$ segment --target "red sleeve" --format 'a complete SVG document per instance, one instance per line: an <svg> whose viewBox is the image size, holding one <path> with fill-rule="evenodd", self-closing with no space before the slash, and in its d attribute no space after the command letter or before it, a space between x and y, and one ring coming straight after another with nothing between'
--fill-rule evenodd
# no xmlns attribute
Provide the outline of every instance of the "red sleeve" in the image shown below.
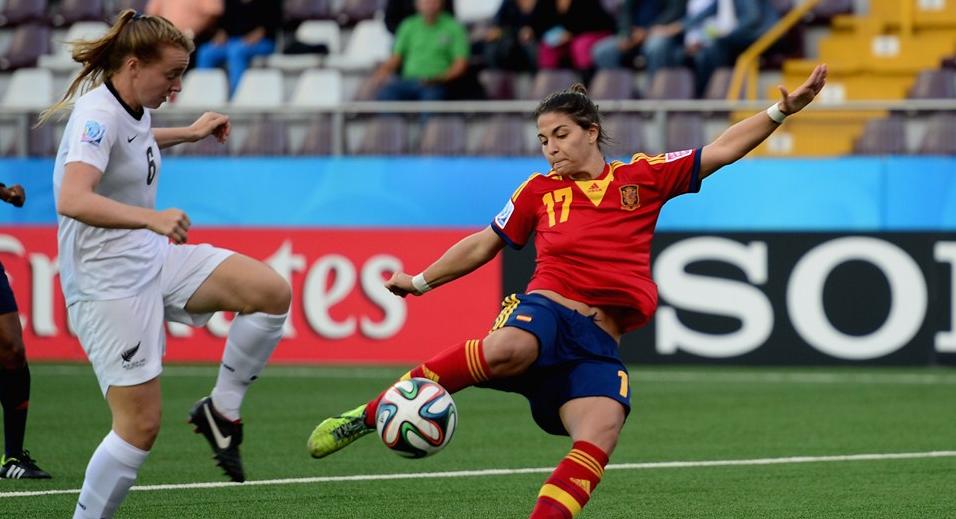
<svg viewBox="0 0 956 519"><path fill-rule="evenodd" d="M663 154L652 157L648 157L642 154L638 154L633 157L632 162L636 162L641 159L646 160L653 174L656 185L665 198L669 199L685 193L697 193L700 188L700 168L701 148Z"/></svg>
<svg viewBox="0 0 956 519"><path fill-rule="evenodd" d="M515 249L519 249L525 246L536 225L537 215L537 206L533 197L526 188L531 181L540 175L534 174L517 188L502 210L492 221L491 227L502 239L509 246Z"/></svg>

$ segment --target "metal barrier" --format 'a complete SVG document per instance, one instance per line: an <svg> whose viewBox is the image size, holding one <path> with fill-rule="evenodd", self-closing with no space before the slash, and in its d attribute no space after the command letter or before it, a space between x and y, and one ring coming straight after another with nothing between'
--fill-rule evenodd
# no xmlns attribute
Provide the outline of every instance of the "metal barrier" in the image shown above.
<svg viewBox="0 0 956 519"><path fill-rule="evenodd" d="M224 107L221 111L229 115L240 124L266 116L285 122L306 121L318 115L331 114L333 155L346 155L344 139L346 127L354 116L400 114L456 114L471 115L520 114L530 117L538 105L538 101L444 101L440 102L353 102L326 109L306 109L288 106L267 110L232 107ZM638 113L647 115L653 122L654 131L664 135L668 117L674 113L694 112L708 115L759 111L765 109L772 100L746 101L706 100L595 100L603 114L620 113ZM822 97L807 108L804 112L857 112L883 110L905 113L938 112L956 112L956 99L828 102ZM36 120L36 112L0 108L0 125L15 125L16 156L26 156L29 130ZM185 119L198 116L201 112L181 109L171 106L154 111L154 117Z"/></svg>

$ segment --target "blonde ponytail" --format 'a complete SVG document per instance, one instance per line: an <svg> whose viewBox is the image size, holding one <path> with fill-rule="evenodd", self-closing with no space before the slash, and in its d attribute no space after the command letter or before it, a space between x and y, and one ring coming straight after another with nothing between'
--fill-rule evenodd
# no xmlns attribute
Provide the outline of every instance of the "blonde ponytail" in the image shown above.
<svg viewBox="0 0 956 519"><path fill-rule="evenodd" d="M189 53L194 50L194 43L164 17L141 15L131 8L121 12L111 28L100 38L93 40L81 40L69 42L72 47L72 59L84 66L72 81L63 97L39 115L36 126L42 125L55 115L67 109L72 103L74 98L99 85L119 70L128 57L133 56L146 63L156 62L161 56L162 45L174 45Z"/></svg>

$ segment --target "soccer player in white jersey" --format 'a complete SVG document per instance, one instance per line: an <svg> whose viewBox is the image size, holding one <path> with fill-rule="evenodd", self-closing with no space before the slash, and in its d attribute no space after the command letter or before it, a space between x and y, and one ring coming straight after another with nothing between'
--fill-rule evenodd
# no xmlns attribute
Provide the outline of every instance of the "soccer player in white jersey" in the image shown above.
<svg viewBox="0 0 956 519"><path fill-rule="evenodd" d="M248 387L259 374L279 341L292 296L288 283L268 266L251 258L206 244L185 245L191 220L179 208L155 209L155 202L161 162L160 149L213 135L222 142L229 136L229 117L206 112L189 127L152 129L149 112L181 89L181 80L194 44L164 18L139 15L131 10L123 11L111 29L99 40L73 42L73 59L84 66L60 102L41 114L41 124L85 90L75 101L55 160L54 191L57 206L60 273L70 323L88 356L112 414L112 428L91 456L73 517L78 518L111 518L131 487L157 435L160 422L161 397L159 379L165 345L164 320L202 326L216 310L238 312L229 332L218 377L210 395L199 400L189 414L189 421L211 443L216 461L233 481L245 481L238 449L242 436L239 408Z"/></svg>

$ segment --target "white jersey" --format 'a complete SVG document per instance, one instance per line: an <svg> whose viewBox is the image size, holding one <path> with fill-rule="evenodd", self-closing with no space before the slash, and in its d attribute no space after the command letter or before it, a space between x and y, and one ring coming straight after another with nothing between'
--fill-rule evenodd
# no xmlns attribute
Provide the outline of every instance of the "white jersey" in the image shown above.
<svg viewBox="0 0 956 519"><path fill-rule="evenodd" d="M60 143L55 163L53 183L55 199L59 199L66 163L81 162L91 165L103 173L95 193L122 203L147 208L154 208L161 160L158 146L152 133L150 113L146 110L137 115L125 105L110 84L104 84L81 96L76 102ZM90 226L72 218L58 215L59 268L62 288L68 305L78 301L107 300L130 297L137 294L159 274L169 245L167 238L146 229L113 229Z"/></svg>

